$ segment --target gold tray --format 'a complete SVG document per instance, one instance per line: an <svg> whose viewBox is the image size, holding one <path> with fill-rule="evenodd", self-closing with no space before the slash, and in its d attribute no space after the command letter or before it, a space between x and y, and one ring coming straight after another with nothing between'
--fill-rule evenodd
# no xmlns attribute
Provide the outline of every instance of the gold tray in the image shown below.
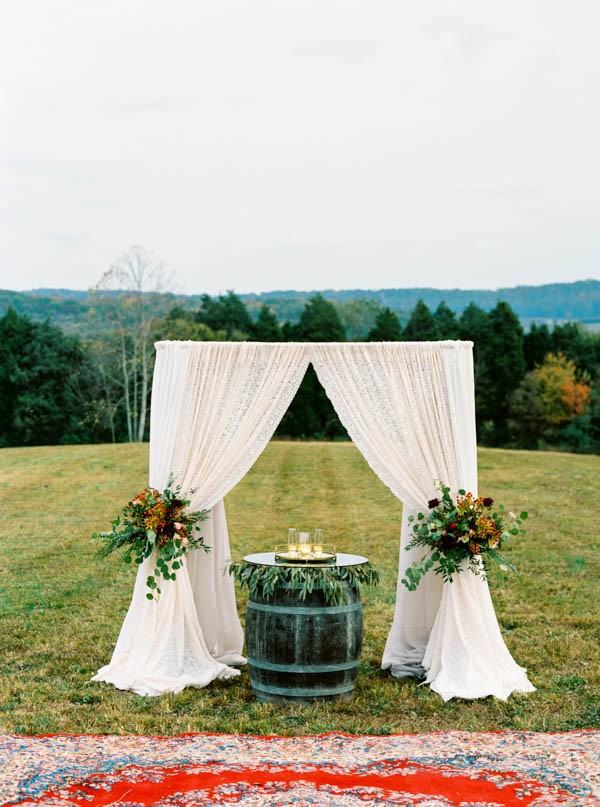
<svg viewBox="0 0 600 807"><path fill-rule="evenodd" d="M294 564L303 565L326 564L333 564L336 560L335 546L331 545L321 545L321 549L315 552L311 547L310 551L303 552L299 550L291 550L287 544L276 546L275 551L275 559L276 563Z"/></svg>

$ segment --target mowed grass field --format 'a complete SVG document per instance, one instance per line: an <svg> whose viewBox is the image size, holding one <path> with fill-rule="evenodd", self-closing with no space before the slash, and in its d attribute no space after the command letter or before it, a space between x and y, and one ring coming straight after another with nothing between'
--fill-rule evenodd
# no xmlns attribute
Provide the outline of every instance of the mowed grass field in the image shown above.
<svg viewBox="0 0 600 807"><path fill-rule="evenodd" d="M474 731L513 729L556 731L600 726L600 644L599 627L600 533L598 529L598 490L600 457L483 449L479 451L480 491L515 511L529 510L528 534L510 546L509 557L523 573L492 593L502 633L512 655L528 672L538 691L529 695L513 695L506 703L493 699L445 702L415 679L395 680L379 666L393 613L397 575L401 505L374 475L353 444L272 442L248 475L226 499L233 559L252 551L266 551L285 539L288 525L309 530L319 525L340 550L368 555L381 572L381 586L364 592L365 641L357 686L352 701L310 705L260 704L253 699L247 668L238 679L156 698L145 698L88 680L110 657L132 594L134 570L114 557L101 561L89 534L106 528L121 506L147 483L147 445L81 446L0 450L0 732L35 734L63 732L171 735L199 731L290 735L333 731L380 734L455 729ZM247 594L237 591L243 621Z"/></svg>

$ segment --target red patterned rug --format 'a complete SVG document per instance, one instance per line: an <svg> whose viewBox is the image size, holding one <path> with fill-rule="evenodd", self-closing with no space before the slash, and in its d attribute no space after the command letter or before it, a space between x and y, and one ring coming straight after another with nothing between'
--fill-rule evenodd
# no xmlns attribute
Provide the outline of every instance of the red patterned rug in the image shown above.
<svg viewBox="0 0 600 807"><path fill-rule="evenodd" d="M47 807L203 807L207 805L295 805L324 805L349 806L380 805L436 807L581 806L600 805L600 731L581 731L553 734L530 732L473 733L452 731L417 735L369 736L327 735L312 737L268 737L196 734L165 738L129 736L81 736L61 735L38 737L0 735L0 797L3 807L43 805Z"/></svg>

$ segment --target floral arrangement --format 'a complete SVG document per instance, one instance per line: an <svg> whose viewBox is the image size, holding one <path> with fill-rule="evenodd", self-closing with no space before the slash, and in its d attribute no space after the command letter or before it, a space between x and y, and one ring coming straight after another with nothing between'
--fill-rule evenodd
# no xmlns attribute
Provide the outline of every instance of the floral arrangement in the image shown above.
<svg viewBox="0 0 600 807"><path fill-rule="evenodd" d="M185 497L180 488L170 479L168 485L162 492L150 487L144 489L123 507L120 514L112 523L112 530L91 536L103 542L99 554L104 557L121 548L126 549L123 556L124 562L140 564L155 551L157 557L153 575L148 576L146 583L150 590L145 596L151 600L162 592L156 579L175 580L177 570L182 566L181 558L187 551L200 548L210 552L210 547L205 545L203 537L196 532L201 528L197 525L208 517L208 511L188 511L190 500Z"/></svg>
<svg viewBox="0 0 600 807"><path fill-rule="evenodd" d="M413 536L406 548L425 547L427 552L422 559L413 563L406 571L406 576L401 582L411 591L415 590L421 578L433 567L435 572L442 575L445 582L452 582L454 576L467 567L474 573L485 577L491 566L490 562L496 564L499 572L516 571L515 567L499 554L504 541L525 531L520 525L529 515L523 511L518 518L513 512L508 514L510 521L506 520L504 505L499 505L497 510L493 510L494 500L488 497L475 497L461 488L455 500L451 497L449 487L440 483L441 498L433 498L428 502L429 514L418 513L416 517L409 515L409 521L414 522L412 528Z"/></svg>

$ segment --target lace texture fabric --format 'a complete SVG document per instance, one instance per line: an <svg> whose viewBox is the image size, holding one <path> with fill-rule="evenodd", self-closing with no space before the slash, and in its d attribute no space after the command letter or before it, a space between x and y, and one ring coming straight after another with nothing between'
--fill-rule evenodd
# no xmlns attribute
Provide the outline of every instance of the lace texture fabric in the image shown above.
<svg viewBox="0 0 600 807"><path fill-rule="evenodd" d="M404 504L395 613L381 663L397 677L427 675L427 682L444 698L502 696L507 690L531 691L525 672L513 661L502 639L486 582L472 574L461 575L459 584L444 585L441 578L430 572L413 593L400 583L408 566L423 553L421 549L404 550L413 532L408 517L415 514L437 493L436 480L446 482L454 492L463 487L477 494L477 469L472 344L463 342L439 342L431 343L379 343L314 345L312 356L316 372L348 433L376 474ZM481 604L476 617L463 605L467 601ZM465 640L462 645L454 641L459 636Z"/></svg>
<svg viewBox="0 0 600 807"><path fill-rule="evenodd" d="M213 680L239 674L229 665L241 665L243 636L237 613L232 579L223 573L230 554L223 497L240 481L266 446L298 388L310 361L347 431L375 473L404 504L396 609L381 664L396 676L427 675L427 682L445 698L496 696L533 689L503 643L486 583L470 573L448 586L430 572L411 593L399 581L420 550L404 551L412 530L407 519L437 493L436 480L443 480L455 491L462 487L477 493L477 469L471 342L399 343L262 343L158 342L151 412L150 485L163 489L172 476L192 498L191 509L210 509L211 519L202 526L212 553L190 552L175 581L163 584L159 601L146 600L145 578L154 567L150 558L139 570L131 603L110 664L100 670L96 678L142 694L153 695L190 686L204 686Z"/></svg>
<svg viewBox="0 0 600 807"><path fill-rule="evenodd" d="M454 480L457 474L443 357L444 343L417 343L386 342L382 343L330 343L313 345L312 360L318 377L347 431L373 470L399 499L411 510L422 507L423 501L434 495L436 478Z"/></svg>
<svg viewBox="0 0 600 807"><path fill-rule="evenodd" d="M92 680L110 683L119 689L130 690L140 695L156 696L168 692L177 692L187 687L204 687L217 678L228 678L239 675L239 671L213 659L208 650L198 621L189 577L184 572L186 562L175 580L161 584L162 593L159 601L149 601L146 597L145 579L154 569L154 561L151 556L140 565L136 579L131 604L126 616L110 663L99 670Z"/></svg>
<svg viewBox="0 0 600 807"><path fill-rule="evenodd" d="M426 682L446 701L453 697L471 699L492 696L505 701L512 692L525 693L535 691L535 687L528 680L526 670L516 664L504 643L493 607L487 582L469 571L464 571L449 584L444 585L439 609L427 644L423 665L427 672Z"/></svg>
<svg viewBox="0 0 600 807"><path fill-rule="evenodd" d="M191 496L191 509L210 509L210 519L202 524L205 543L212 548L209 554L199 550L188 554L174 581L161 581L161 594L157 601L147 600L145 581L153 568L152 557L139 567L132 599L111 662L100 670L94 679L145 695L155 695L191 686L204 687L214 679L239 675L239 671L229 666L243 664L243 633L237 613L233 581L225 572L230 552L223 496L241 479L265 447L294 396L308 365L305 346L250 343L224 343L158 342L152 399L150 449L150 485L163 490L171 477Z"/></svg>
<svg viewBox="0 0 600 807"><path fill-rule="evenodd" d="M192 503L195 508L210 508L222 499L243 477L264 449L297 391L308 365L307 345L292 343L166 343L168 353L190 352L185 385L185 396L173 444L170 471L186 491L194 491Z"/></svg>
<svg viewBox="0 0 600 807"><path fill-rule="evenodd" d="M405 505L400 541L399 570L394 618L383 655L382 666L398 677L424 675L423 661L429 636L437 614L442 591L442 580L434 575L427 575L415 592L409 592L400 582L408 566L421 555L420 550L405 551L411 531L408 515L415 515L436 492L436 480L443 480L452 486L460 487L454 432L446 372L446 353L455 349L470 356L471 345L462 343L389 343L314 345L313 362L318 376L348 433L376 474Z"/></svg>

